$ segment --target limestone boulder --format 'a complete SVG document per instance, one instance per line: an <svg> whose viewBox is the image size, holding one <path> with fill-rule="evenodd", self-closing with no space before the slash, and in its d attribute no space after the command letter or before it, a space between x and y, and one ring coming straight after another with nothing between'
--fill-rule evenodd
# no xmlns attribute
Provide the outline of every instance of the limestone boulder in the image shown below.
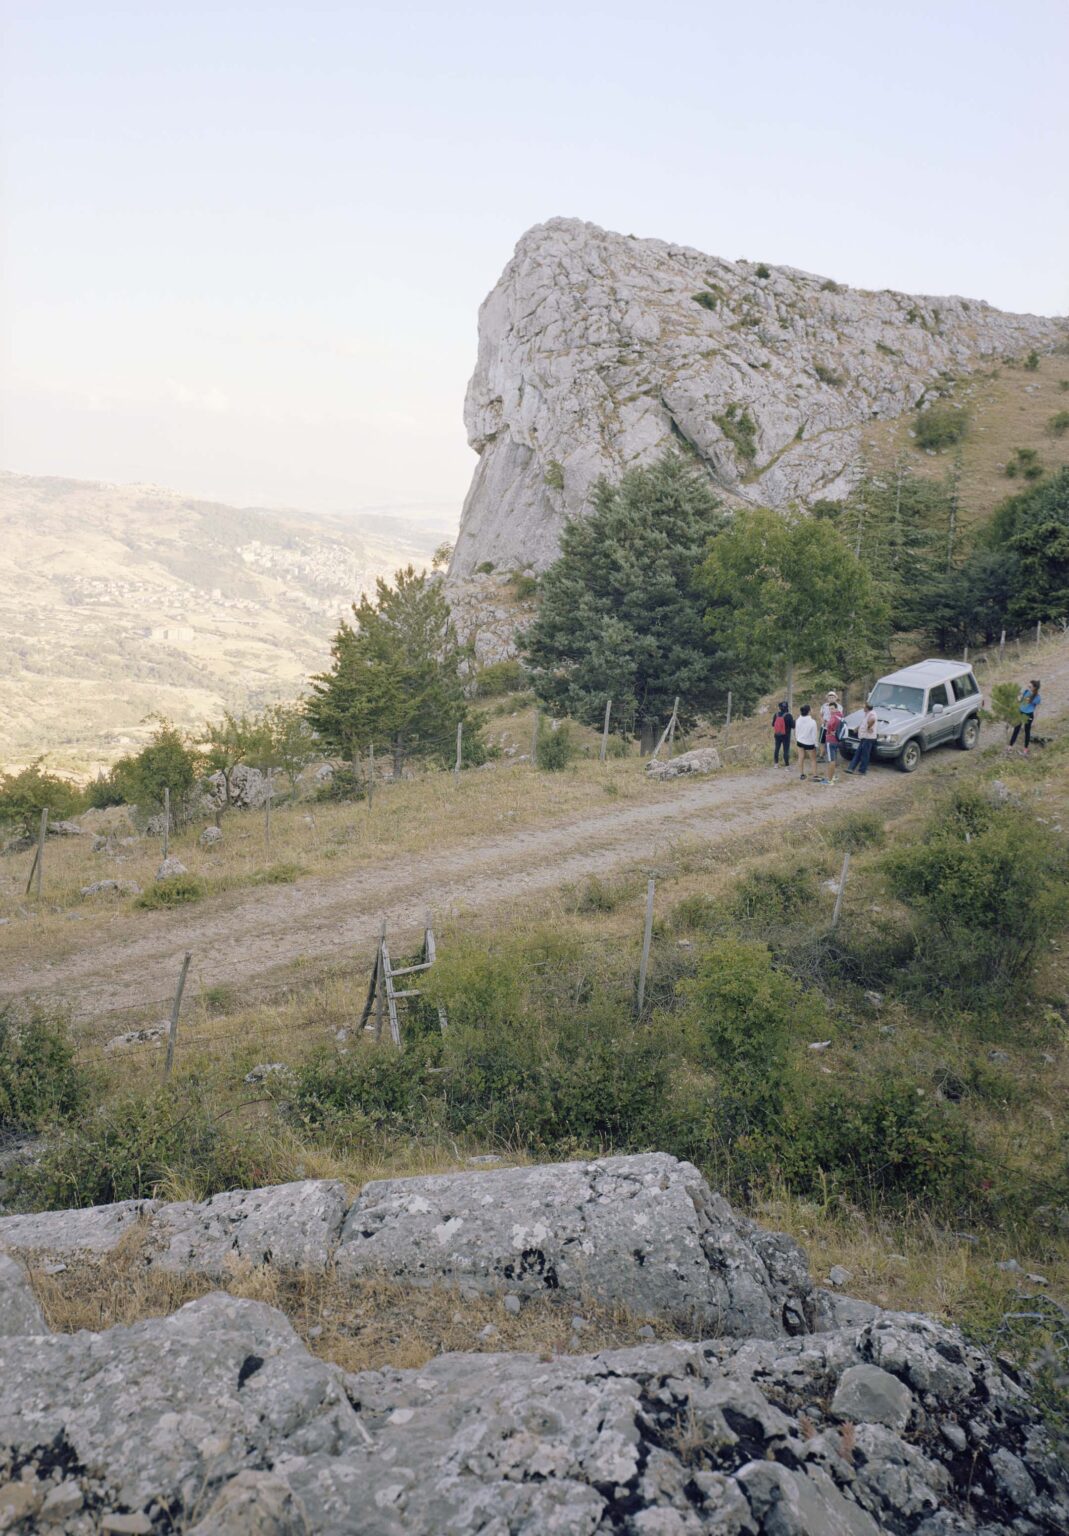
<svg viewBox="0 0 1069 1536"><path fill-rule="evenodd" d="M506 1292L521 1296L551 1293L580 1302L585 1295L644 1314L687 1320L699 1329L766 1338L806 1330L810 1283L803 1254L790 1239L780 1234L761 1233L712 1192L694 1166L661 1153L528 1168L499 1169L374 1182L366 1185L346 1216L335 1260L340 1273L351 1276L381 1273L408 1284L446 1283L479 1293Z"/></svg>
<svg viewBox="0 0 1069 1536"><path fill-rule="evenodd" d="M200 1536L317 1532L317 1536L510 1536L585 1536L612 1531L624 1536L953 1536L979 1530L990 1536L1061 1536L1069 1521L1069 1477L1023 1388L953 1330L920 1318L892 1314L860 1329L804 1337L649 1345L594 1355L446 1354L414 1370L385 1369L349 1375L309 1354L282 1315L263 1305L215 1294L164 1317L98 1334L0 1339L0 1510L6 1495L29 1531L46 1498L71 1536L102 1530L193 1530ZM822 1408L873 1355L917 1401L908 1435L879 1422L839 1422ZM947 1422L964 1425L964 1451L939 1431ZM937 1384L931 1377L933 1353L952 1369Z"/></svg>
<svg viewBox="0 0 1069 1536"><path fill-rule="evenodd" d="M170 855L162 860L156 871L155 880L160 881L181 877L188 873L186 866L175 855Z"/></svg>
<svg viewBox="0 0 1069 1536"><path fill-rule="evenodd" d="M160 1206L149 1223L148 1262L162 1269L220 1277L235 1259L256 1266L266 1264L285 1270L323 1269L331 1261L348 1204L344 1186L338 1181L309 1180L255 1190L221 1193L201 1203L182 1202Z"/></svg>
<svg viewBox="0 0 1069 1536"><path fill-rule="evenodd" d="M7 1254L0 1252L0 1336L38 1336L49 1332L42 1312L22 1267Z"/></svg>

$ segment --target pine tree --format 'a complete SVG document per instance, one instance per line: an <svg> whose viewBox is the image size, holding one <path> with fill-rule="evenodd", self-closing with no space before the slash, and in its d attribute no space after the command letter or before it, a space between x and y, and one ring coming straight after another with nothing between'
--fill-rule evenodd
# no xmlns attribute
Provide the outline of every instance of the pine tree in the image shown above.
<svg viewBox="0 0 1069 1536"><path fill-rule="evenodd" d="M469 752L476 744L463 693L461 667L468 654L459 643L440 581L410 567L397 573L393 585L379 578L374 603L366 595L353 608L354 624L343 620L333 641L331 669L313 678L305 714L323 743L350 759L370 744L393 751L396 769L403 754L446 759L454 747L457 723L468 723Z"/></svg>
<svg viewBox="0 0 1069 1536"><path fill-rule="evenodd" d="M545 706L590 725L600 725L607 698L613 700L612 727L623 735L636 730L648 738L668 716L677 695L683 724L724 701L731 680L703 622L704 601L694 579L710 538L722 522L719 505L702 470L679 449L671 449L651 466L627 471L616 485L603 479L594 487L591 513L564 526L559 558L540 580L540 611L521 642L535 692Z"/></svg>

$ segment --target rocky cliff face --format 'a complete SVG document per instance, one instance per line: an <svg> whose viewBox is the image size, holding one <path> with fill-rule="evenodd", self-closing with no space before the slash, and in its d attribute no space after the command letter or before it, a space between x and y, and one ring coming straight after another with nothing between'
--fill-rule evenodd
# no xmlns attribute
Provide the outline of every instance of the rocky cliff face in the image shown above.
<svg viewBox="0 0 1069 1536"><path fill-rule="evenodd" d="M480 458L464 508L451 574L464 577L485 561L502 568L544 568L554 557L564 518L582 512L593 480L651 460L673 439L689 443L728 498L774 505L844 495L859 472L860 428L873 418L893 418L915 407L940 383L1000 358L1048 348L1066 335L1064 321L1002 313L978 301L856 290L792 268L723 260L684 246L612 233L578 220L555 219L528 231L480 312L478 360L464 406L468 437Z"/></svg>

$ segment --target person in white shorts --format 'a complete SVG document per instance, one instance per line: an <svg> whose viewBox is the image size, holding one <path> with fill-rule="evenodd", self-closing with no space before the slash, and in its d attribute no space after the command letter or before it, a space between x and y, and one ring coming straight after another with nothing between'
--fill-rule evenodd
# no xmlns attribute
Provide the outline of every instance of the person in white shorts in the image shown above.
<svg viewBox="0 0 1069 1536"><path fill-rule="evenodd" d="M806 769L808 764L811 770L810 777L815 777L816 753L819 732L817 722L810 712L810 706L807 704L802 706L795 725L795 741L801 757L801 769L799 777L803 780L807 777Z"/></svg>

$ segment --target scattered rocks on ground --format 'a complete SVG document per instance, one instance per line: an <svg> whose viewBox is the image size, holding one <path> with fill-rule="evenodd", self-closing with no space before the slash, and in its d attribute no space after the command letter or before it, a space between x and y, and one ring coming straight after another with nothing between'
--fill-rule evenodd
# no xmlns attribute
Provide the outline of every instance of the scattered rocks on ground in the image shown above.
<svg viewBox="0 0 1069 1536"><path fill-rule="evenodd" d="M164 1021L153 1025L131 1030L110 1039L105 1044L103 1049L107 1052L120 1051L144 1045L160 1046L166 1040L169 1030L169 1021Z"/></svg>
<svg viewBox="0 0 1069 1536"><path fill-rule="evenodd" d="M53 821L49 820L47 831L49 836L62 837L80 837L86 835L87 829L74 820L61 820Z"/></svg>
<svg viewBox="0 0 1069 1536"><path fill-rule="evenodd" d="M229 809L261 809L269 793L268 779L261 771L243 764L238 764L230 772ZM228 805L225 777L221 772L215 772L205 779L202 788L202 802L210 810L226 809Z"/></svg>
<svg viewBox="0 0 1069 1536"><path fill-rule="evenodd" d="M721 763L719 752L713 747L695 749L668 760L651 760L646 766L646 774L651 778L659 781L672 779L693 774L707 774L720 769Z"/></svg>
<svg viewBox="0 0 1069 1536"><path fill-rule="evenodd" d="M100 895L133 896L140 894L141 887L135 881L125 881L114 879L106 879L93 882L81 888L80 894L84 897L88 897Z"/></svg>
<svg viewBox="0 0 1069 1536"><path fill-rule="evenodd" d="M209 825L203 829L199 836L198 842L201 847L208 847L221 843L223 840L223 833L221 828L215 825Z"/></svg>
<svg viewBox="0 0 1069 1536"><path fill-rule="evenodd" d="M828 1276L829 1281L833 1286L840 1287L848 1284L852 1277L852 1272L847 1268L838 1264L831 1266Z"/></svg>
<svg viewBox="0 0 1069 1536"><path fill-rule="evenodd" d="M161 862L156 872L155 879L159 881L180 877L188 873L186 866L176 857L171 855Z"/></svg>
<svg viewBox="0 0 1069 1536"><path fill-rule="evenodd" d="M292 1076L292 1070L287 1064L278 1062L259 1064L248 1072L244 1077L243 1081L247 1084L254 1085L262 1083L271 1078Z"/></svg>

